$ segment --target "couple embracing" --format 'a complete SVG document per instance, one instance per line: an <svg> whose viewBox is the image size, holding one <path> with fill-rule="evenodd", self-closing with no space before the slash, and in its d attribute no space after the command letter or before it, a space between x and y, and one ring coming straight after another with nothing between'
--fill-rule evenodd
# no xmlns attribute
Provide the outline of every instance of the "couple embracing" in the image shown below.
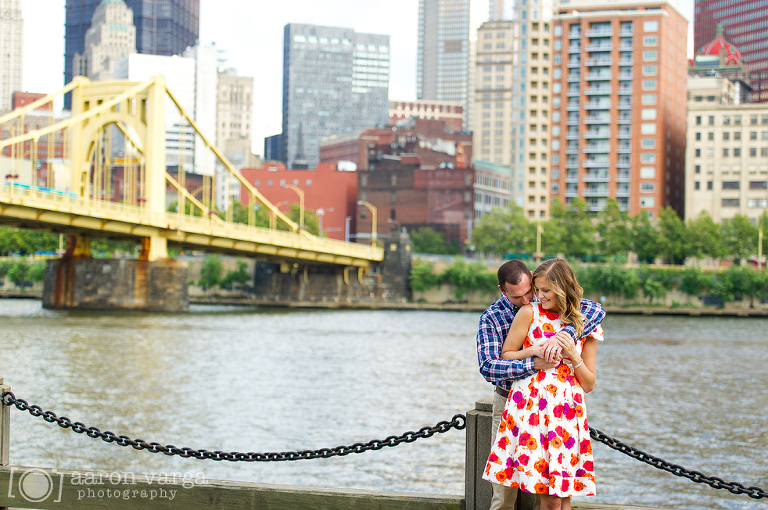
<svg viewBox="0 0 768 510"><path fill-rule="evenodd" d="M602 305L582 298L583 292L570 265L563 258L544 261L532 274L521 260L508 260L497 270L501 297L481 315L477 337L477 348L481 374L495 385L492 426L495 436L483 476L494 484L491 510L514 509L519 491L537 494L541 510L571 510L571 496L595 495L595 476L584 395L595 387L597 340L604 340L601 323L605 315Z"/></svg>

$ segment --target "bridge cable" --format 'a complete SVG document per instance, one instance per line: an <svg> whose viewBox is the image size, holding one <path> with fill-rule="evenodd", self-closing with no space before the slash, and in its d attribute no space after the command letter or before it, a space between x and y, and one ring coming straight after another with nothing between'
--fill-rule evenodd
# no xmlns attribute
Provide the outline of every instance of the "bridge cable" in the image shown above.
<svg viewBox="0 0 768 510"><path fill-rule="evenodd" d="M83 433L92 438L99 438L106 442L170 456L191 457L216 461L249 462L291 461L333 457L397 446L402 443L411 443L418 439L431 437L436 433L444 433L454 428L459 430L466 429L466 415L457 413L450 421L441 421L432 427L423 427L415 432L409 431L399 436L389 436L385 439L321 449L281 452L248 453L215 451L168 445L136 439L87 426L80 422L73 422L67 417L58 417L53 411L43 411L40 406L28 404L25 400L16 398L12 392L6 390L0 397L2 404L6 406L13 406L22 411L28 411L32 416L41 417L47 422L58 424L62 429L71 428L73 432ZM755 499L768 498L768 491L757 486L747 487L737 482L729 482L717 477L705 475L697 471L692 471L649 454L609 436L597 429L590 428L591 438L633 458L674 475L687 478L693 482L706 484L715 489L725 489L734 494L743 494Z"/></svg>

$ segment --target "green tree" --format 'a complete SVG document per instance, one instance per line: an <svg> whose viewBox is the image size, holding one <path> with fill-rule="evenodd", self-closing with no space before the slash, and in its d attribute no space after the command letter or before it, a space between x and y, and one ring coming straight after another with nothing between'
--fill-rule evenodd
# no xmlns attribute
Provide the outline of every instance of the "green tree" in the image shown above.
<svg viewBox="0 0 768 510"><path fill-rule="evenodd" d="M502 256L508 253L534 253L536 245L536 226L526 218L523 209L512 202L507 209L496 208L480 218L472 232L472 239L476 251L488 254Z"/></svg>
<svg viewBox="0 0 768 510"><path fill-rule="evenodd" d="M237 270L231 270L227 272L220 285L224 287L230 287L233 283L242 286L249 282L251 278L247 271L247 263L244 261L237 261Z"/></svg>
<svg viewBox="0 0 768 510"><path fill-rule="evenodd" d="M616 199L608 199L606 208L599 212L597 218L597 229L600 239L598 247L602 254L609 257L614 257L625 255L631 249L632 233L630 229L630 222L628 213L620 209Z"/></svg>
<svg viewBox="0 0 768 510"><path fill-rule="evenodd" d="M434 265L430 262L418 259L413 263L409 276L409 280L412 290L416 292L424 292L432 288L439 286L442 280L442 275L436 274L434 271Z"/></svg>
<svg viewBox="0 0 768 510"><path fill-rule="evenodd" d="M456 259L446 270L445 277L455 287L454 296L458 299L463 299L466 294L470 291L492 291L497 282L496 274L489 271L487 266L480 262L473 262L469 264L460 259Z"/></svg>
<svg viewBox="0 0 768 510"><path fill-rule="evenodd" d="M747 260L749 256L757 253L757 249L758 229L746 216L738 214L734 218L723 221L724 243L727 256L732 257L735 262L743 260Z"/></svg>
<svg viewBox="0 0 768 510"><path fill-rule="evenodd" d="M715 223L707 211L702 211L697 217L687 221L687 228L689 235L689 255L696 258L710 257L714 259L718 259L724 256L724 249L722 228Z"/></svg>
<svg viewBox="0 0 768 510"><path fill-rule="evenodd" d="M46 261L39 260L30 265L28 277L30 281L35 282L40 282L44 280L45 276Z"/></svg>
<svg viewBox="0 0 768 510"><path fill-rule="evenodd" d="M550 220L546 223L542 236L542 244L546 246L546 252L563 253L566 257L581 258L594 255L595 249L595 229L592 224L587 203L579 197L575 197L567 206L563 207L559 200L553 200ZM556 240L550 235L555 234Z"/></svg>
<svg viewBox="0 0 768 510"><path fill-rule="evenodd" d="M209 255L205 257L201 270L199 285L204 291L220 284L221 278L222 264L218 256L214 255Z"/></svg>
<svg viewBox="0 0 768 510"><path fill-rule="evenodd" d="M411 233L411 243L413 251L417 253L444 254L458 254L452 251L445 239L445 234L436 231L430 227L422 227Z"/></svg>
<svg viewBox="0 0 768 510"><path fill-rule="evenodd" d="M712 277L705 273L699 268L694 267L686 270L682 273L678 289L685 294L696 297L700 296L707 292L712 286Z"/></svg>
<svg viewBox="0 0 768 510"><path fill-rule="evenodd" d="M17 259L12 262L8 272L8 278L17 286L22 288L29 279L29 266L25 260Z"/></svg>
<svg viewBox="0 0 768 510"><path fill-rule="evenodd" d="M672 207L667 206L660 211L658 220L659 240L659 245L660 253L668 263L675 264L683 264L687 254L690 253L689 242L689 236L685 224Z"/></svg>
<svg viewBox="0 0 768 510"><path fill-rule="evenodd" d="M652 262L660 254L659 249L659 239L660 235L646 211L642 211L641 213L633 217L631 221L633 233L632 249L641 261Z"/></svg>

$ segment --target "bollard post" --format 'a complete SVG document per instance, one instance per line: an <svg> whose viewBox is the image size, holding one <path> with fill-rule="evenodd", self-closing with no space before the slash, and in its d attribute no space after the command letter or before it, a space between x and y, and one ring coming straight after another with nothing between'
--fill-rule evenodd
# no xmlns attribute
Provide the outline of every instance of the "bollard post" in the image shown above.
<svg viewBox="0 0 768 510"><path fill-rule="evenodd" d="M475 409L467 412L466 435L465 489L466 510L486 510L490 507L491 493L491 484L482 478L483 471L489 454L492 440L491 433L491 428L493 404L493 398L489 396L475 403Z"/></svg>
<svg viewBox="0 0 768 510"><path fill-rule="evenodd" d="M493 396L475 402L475 409L468 412L466 419L466 432L465 491L466 510L488 510L490 506L492 491L491 483L483 479L482 475L490 452L491 444L495 436L496 431L492 430ZM519 492L515 506L517 510L538 510L536 496L532 494Z"/></svg>
<svg viewBox="0 0 768 510"><path fill-rule="evenodd" d="M0 403L0 466L9 466L10 433L10 407ZM7 391L10 391L10 386L4 385L2 377L0 380L0 395Z"/></svg>

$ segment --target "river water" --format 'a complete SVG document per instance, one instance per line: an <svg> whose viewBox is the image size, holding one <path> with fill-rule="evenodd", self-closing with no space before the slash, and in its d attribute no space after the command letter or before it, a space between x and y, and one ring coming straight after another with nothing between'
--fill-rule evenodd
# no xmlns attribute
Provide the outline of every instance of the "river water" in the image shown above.
<svg viewBox="0 0 768 510"><path fill-rule="evenodd" d="M478 373L475 350L476 313L420 311L275 310L225 306L194 306L185 314L44 311L39 301L4 299L0 301L0 374L18 397L84 424L137 438L199 449L251 452L311 450L379 439L432 425L473 408L475 400L490 395L491 388ZM681 466L730 481L768 488L768 319L662 317L609 315L604 324L607 340L598 347L598 388L588 396L590 425L626 443ZM11 463L15 465L194 475L198 478L239 480L273 484L463 494L465 432L456 430L392 448L328 459L247 464L175 458L108 444L12 410ZM699 510L766 508L766 503L677 477L630 458L599 443L593 443L599 494L588 501Z"/></svg>

